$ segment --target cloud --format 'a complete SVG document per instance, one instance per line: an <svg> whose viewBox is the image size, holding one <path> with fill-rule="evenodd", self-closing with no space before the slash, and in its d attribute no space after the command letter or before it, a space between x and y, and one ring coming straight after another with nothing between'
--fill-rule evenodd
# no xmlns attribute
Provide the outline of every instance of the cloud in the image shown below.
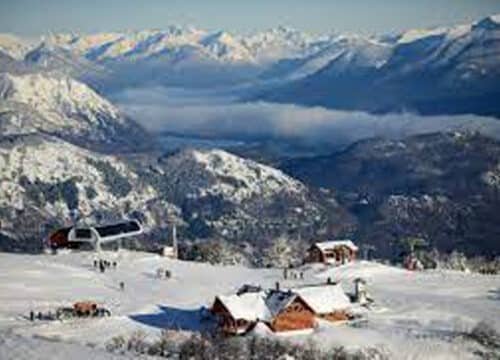
<svg viewBox="0 0 500 360"><path fill-rule="evenodd" d="M148 89L129 89L115 95L114 99L125 112L152 132L167 132L185 136L200 137L213 139L252 140L278 140L302 145L335 147L348 144L363 139L374 137L383 137L398 138L413 134L443 131L452 131L475 130L500 138L500 120L471 115L449 116L421 116L409 113L385 115L374 115L366 113L330 110L320 107L306 107L288 104L278 104L261 102L241 103L236 102L235 96L228 92L194 91L166 88L150 88Z"/></svg>

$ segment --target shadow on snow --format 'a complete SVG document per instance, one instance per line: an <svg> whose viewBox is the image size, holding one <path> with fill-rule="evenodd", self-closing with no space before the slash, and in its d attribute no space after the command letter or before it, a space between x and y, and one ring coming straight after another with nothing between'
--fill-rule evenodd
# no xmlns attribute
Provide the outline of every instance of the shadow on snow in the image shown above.
<svg viewBox="0 0 500 360"><path fill-rule="evenodd" d="M198 332L203 330L207 330L210 326L211 322L203 320L201 309L183 309L166 306L158 305L159 312L147 314L138 314L130 315L129 318L140 323L153 327L169 330L177 330L194 331Z"/></svg>

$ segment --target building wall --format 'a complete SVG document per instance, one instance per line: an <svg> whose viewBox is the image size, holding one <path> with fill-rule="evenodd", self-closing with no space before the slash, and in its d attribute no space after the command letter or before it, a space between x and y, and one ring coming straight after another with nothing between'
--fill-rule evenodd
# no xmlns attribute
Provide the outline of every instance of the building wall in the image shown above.
<svg viewBox="0 0 500 360"><path fill-rule="evenodd" d="M318 315L321 318L332 322L345 321L350 319L349 314L344 310L338 310L331 313Z"/></svg>
<svg viewBox="0 0 500 360"><path fill-rule="evenodd" d="M271 329L276 332L297 330L310 329L314 327L315 323L315 317L313 311L299 298L297 298L285 309L274 318L270 325Z"/></svg>
<svg viewBox="0 0 500 360"><path fill-rule="evenodd" d="M318 247L314 246L308 249L307 262L318 263L323 263L335 261L342 264L343 256L346 262L355 260L356 256L356 252L349 248L344 246L340 246L322 251Z"/></svg>

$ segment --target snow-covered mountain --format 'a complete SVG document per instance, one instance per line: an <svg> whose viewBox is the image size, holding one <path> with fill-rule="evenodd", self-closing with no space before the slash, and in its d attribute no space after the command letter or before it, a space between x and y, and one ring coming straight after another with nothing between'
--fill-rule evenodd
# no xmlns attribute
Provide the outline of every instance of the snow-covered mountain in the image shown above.
<svg viewBox="0 0 500 360"><path fill-rule="evenodd" d="M93 34L57 34L43 37L38 41L27 41L9 36L0 36L0 64L16 60L40 70L56 70L75 77L105 92L112 92L130 86L142 86L221 87L231 85L243 85L252 92L243 98L259 98L273 101L321 105L329 107L384 112L412 109L424 113L461 113L498 114L498 110L491 100L497 95L498 72L499 15L494 15L471 24L431 29L415 29L385 36L362 36L354 34L326 35L313 36L285 27L281 27L246 36L220 31L211 32L190 27L169 27L165 29Z"/></svg>
<svg viewBox="0 0 500 360"><path fill-rule="evenodd" d="M264 92L258 98L275 101L319 105L334 108L364 110L375 112L385 112L411 110L426 114L471 113L500 116L500 108L496 99L500 96L500 77L500 16L491 16L472 24L418 31L414 29L392 38L368 39L361 38L355 41L346 41L344 45L336 48L326 65L319 69L314 67L317 56L312 56L311 61L316 72L303 72L306 76ZM284 74L289 76L302 68L307 68L307 62L301 61Z"/></svg>
<svg viewBox="0 0 500 360"><path fill-rule="evenodd" d="M431 246L445 251L460 250L472 254L495 255L499 253L498 238L500 223L494 219L500 208L500 171L500 142L478 134L457 132L418 135L398 140L373 139L357 142L343 151L324 156L304 158L287 162L282 168L288 173L310 185L335 189L339 202L357 216L360 223L359 231L378 247L379 253L393 254L396 239L413 234L419 234L428 240Z"/></svg>
<svg viewBox="0 0 500 360"><path fill-rule="evenodd" d="M51 70L57 69L107 91L111 91L126 85L140 85L154 83L162 85L203 86L225 85L252 81L259 72L276 61L285 58L301 57L312 54L322 48L328 41L327 37L311 36L288 28L280 27L248 36L234 35L224 31L209 32L191 27L170 26L164 30L148 30L117 33L103 33L86 35L70 34L54 34L42 37L38 42L23 43L17 38L14 46L11 38L0 39L0 47L7 55L19 58L38 69Z"/></svg>
<svg viewBox="0 0 500 360"><path fill-rule="evenodd" d="M21 60L33 45L33 43L29 40L18 37L11 34L0 34L0 51L7 54L15 59Z"/></svg>
<svg viewBox="0 0 500 360"><path fill-rule="evenodd" d="M306 53L305 57L287 58L280 60L263 73L262 77L266 79L280 79L284 81L300 79L313 74L327 67L338 73L354 72L360 69L381 67L388 59L392 52L392 46L376 38L371 38L355 35L339 35L317 43L315 47L316 51Z"/></svg>
<svg viewBox="0 0 500 360"><path fill-rule="evenodd" d="M104 147L115 145L117 149L121 146L141 146L140 142L145 139L145 133L140 127L120 113L117 108L86 85L66 76L35 73L20 75L5 74L0 74L0 126L3 134L29 133L36 131L57 135L82 144L97 145Z"/></svg>
<svg viewBox="0 0 500 360"><path fill-rule="evenodd" d="M222 238L237 242L246 241L255 245L261 245L274 236L282 234L296 234L299 228L303 236L322 233L334 222L341 222L342 211L332 196L329 203L316 196L302 183L273 168L218 150L203 151L189 150L159 158L146 154L129 158L100 154L69 143L59 138L37 133L9 135L3 133L0 137L0 220L2 224L0 247L4 250L22 250L37 249L40 245L40 239L55 227L71 223L71 215L76 209L83 220L93 222L104 222L131 216L141 219L149 230L148 241L166 241L167 219L173 216L178 220L180 232L183 238Z"/></svg>
<svg viewBox="0 0 500 360"><path fill-rule="evenodd" d="M232 240L244 240L257 244L284 233L295 233L299 227L304 235L318 233L325 229L331 222L326 205L302 183L275 169L221 150L189 150L189 149L159 158L157 162L151 165L151 173L146 177L155 183L160 183L165 197L182 209L183 218L187 225L188 233L207 236L220 236ZM334 220L338 221L336 215L342 214L334 199L328 205Z"/></svg>
<svg viewBox="0 0 500 360"><path fill-rule="evenodd" d="M72 214L76 209L81 218L94 222L115 220L127 215L134 214L142 219L147 227L159 226L157 219L166 216L166 212L173 209L168 203L159 199L156 191L152 186L145 184L125 161L114 156L104 155L87 150L51 136L36 134L22 135L0 136L0 220L2 227L0 236L9 239L0 242L3 250L21 250L38 249L44 236L54 227L72 224Z"/></svg>

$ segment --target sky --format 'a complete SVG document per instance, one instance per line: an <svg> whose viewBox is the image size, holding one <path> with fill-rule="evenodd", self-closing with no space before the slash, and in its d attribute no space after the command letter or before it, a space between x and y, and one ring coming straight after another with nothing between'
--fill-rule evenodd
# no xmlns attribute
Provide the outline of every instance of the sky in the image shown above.
<svg viewBox="0 0 500 360"><path fill-rule="evenodd" d="M0 31L27 36L55 32L72 32L89 33L96 32L163 28L169 25L190 25L209 30L224 30L236 33L250 33L282 25L291 27L311 33L340 32L352 32L366 34L390 33L399 30L469 22L494 13L500 13L500 0L0 0Z"/></svg>

